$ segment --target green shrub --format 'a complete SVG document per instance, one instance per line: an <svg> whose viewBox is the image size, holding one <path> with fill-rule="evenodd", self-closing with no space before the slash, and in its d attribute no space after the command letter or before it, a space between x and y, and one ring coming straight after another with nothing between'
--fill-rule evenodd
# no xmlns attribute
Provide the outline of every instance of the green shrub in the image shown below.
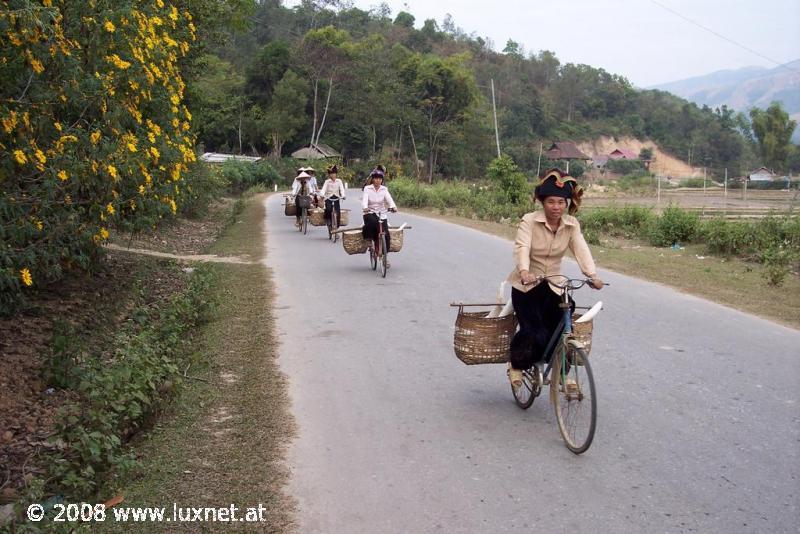
<svg viewBox="0 0 800 534"><path fill-rule="evenodd" d="M702 178L698 178L689 178L682 180L679 184L680 187L693 188L702 188L706 185L710 185L710 181L706 181Z"/></svg>
<svg viewBox="0 0 800 534"><path fill-rule="evenodd" d="M613 159L609 159L606 165L606 169L619 174L639 176L648 173L642 161L637 160Z"/></svg>
<svg viewBox="0 0 800 534"><path fill-rule="evenodd" d="M506 200L514 204L518 204L530 196L530 187L525 176L518 168L511 157L506 155L502 155L491 162L487 170L487 174L488 178L498 185L504 195Z"/></svg>
<svg viewBox="0 0 800 534"><path fill-rule="evenodd" d="M755 239L755 229L752 223L715 218L701 222L698 235L708 248L709 252L727 256L740 255L756 246Z"/></svg>
<svg viewBox="0 0 800 534"><path fill-rule="evenodd" d="M791 271L792 264L797 258L796 251L781 244L766 249L761 255L764 268L761 274L770 286L781 286L785 278Z"/></svg>
<svg viewBox="0 0 800 534"><path fill-rule="evenodd" d="M652 209L635 206L625 206L621 207L603 207L579 212L579 219L583 230L596 234L598 240L603 234L627 237L635 237L645 233L653 217Z"/></svg>
<svg viewBox="0 0 800 534"><path fill-rule="evenodd" d="M147 419L157 406L160 398L171 393L179 383L181 364L188 356L185 347L193 327L207 319L213 306L207 299L211 280L208 272L201 268L193 274L187 291L176 296L163 308L149 308L143 305L135 310L128 325L115 335L113 355L86 355L81 352L77 342L67 343L68 334L58 333L53 340L54 357L45 373L51 384L72 389L74 401L64 406L58 413L56 431L52 439L61 444L62 450L55 454L47 475L58 484L57 491L72 498L90 498L102 480L102 475L110 469L124 470L133 465L133 458L125 449L124 443Z"/></svg>
<svg viewBox="0 0 800 534"><path fill-rule="evenodd" d="M623 191L648 191L652 190L656 187L654 179L650 175L630 174L621 177L617 182L617 187Z"/></svg>
<svg viewBox="0 0 800 534"><path fill-rule="evenodd" d="M281 184L285 181L282 177L269 163L262 161L255 163L233 160L228 160L220 166L220 171L223 179L227 185L229 191L239 194L252 187L258 185L271 187L275 184Z"/></svg>
<svg viewBox="0 0 800 534"><path fill-rule="evenodd" d="M210 164L203 162L197 162L191 169L191 184L188 188L184 197L184 201L179 208L182 215L193 218L199 218L205 214L209 205L214 199L218 198L227 185L221 172Z"/></svg>
<svg viewBox="0 0 800 534"><path fill-rule="evenodd" d="M695 235L699 226L699 216L695 213L683 210L674 206L668 206L660 216L654 218L651 223L648 234L649 240L652 245L664 247L683 242L683 243L690 242Z"/></svg>

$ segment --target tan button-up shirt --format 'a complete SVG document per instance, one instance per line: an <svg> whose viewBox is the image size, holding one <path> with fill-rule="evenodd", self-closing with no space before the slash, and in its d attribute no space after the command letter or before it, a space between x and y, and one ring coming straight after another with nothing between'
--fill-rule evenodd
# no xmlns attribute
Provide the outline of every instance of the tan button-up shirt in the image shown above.
<svg viewBox="0 0 800 534"><path fill-rule="evenodd" d="M514 260L517 268L507 278L513 287L523 292L529 291L534 285L523 285L521 279L521 271L527 270L532 274L538 276L548 276L561 274L561 260L567 249L571 250L583 274L590 278L596 277L596 268L589 248L581 232L579 223L575 217L568 215L563 215L558 228L554 231L548 226L543 210L525 214L518 228L514 248ZM549 284L555 293L560 294L561 290Z"/></svg>

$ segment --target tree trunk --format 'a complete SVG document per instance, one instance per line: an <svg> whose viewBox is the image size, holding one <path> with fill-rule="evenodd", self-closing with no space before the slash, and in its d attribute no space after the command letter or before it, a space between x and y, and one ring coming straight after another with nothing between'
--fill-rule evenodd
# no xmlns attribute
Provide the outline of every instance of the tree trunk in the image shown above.
<svg viewBox="0 0 800 534"><path fill-rule="evenodd" d="M322 130L324 126L330 100L332 88L332 77L329 80L329 89L324 110L319 129L317 132L316 138L313 143L315 146L319 144L319 140Z"/></svg>
<svg viewBox="0 0 800 534"><path fill-rule="evenodd" d="M371 127L371 128L373 135L373 142L372 153L374 159L376 152L376 131L374 127L375 126Z"/></svg>
<svg viewBox="0 0 800 534"><path fill-rule="evenodd" d="M317 122L317 102L318 84L318 80L315 78L314 85L313 113L312 134L311 135L310 146L313 146L315 141Z"/></svg>
<svg viewBox="0 0 800 534"><path fill-rule="evenodd" d="M432 123L433 111L431 110L429 114L429 155L428 176L428 180L429 184L432 184L433 165L434 159L434 141L433 128Z"/></svg>
<svg viewBox="0 0 800 534"><path fill-rule="evenodd" d="M242 152L242 125L243 107L240 103L239 124L238 131L239 149L239 153L241 156Z"/></svg>
<svg viewBox="0 0 800 534"><path fill-rule="evenodd" d="M408 127L410 134L413 149L414 157L414 163L415 175L418 180L419 178L419 161L417 149L411 125L409 123Z"/></svg>
<svg viewBox="0 0 800 534"><path fill-rule="evenodd" d="M272 141L272 149L271 156L275 161L279 161L281 156L283 142L280 139L280 135L276 132L271 133Z"/></svg>

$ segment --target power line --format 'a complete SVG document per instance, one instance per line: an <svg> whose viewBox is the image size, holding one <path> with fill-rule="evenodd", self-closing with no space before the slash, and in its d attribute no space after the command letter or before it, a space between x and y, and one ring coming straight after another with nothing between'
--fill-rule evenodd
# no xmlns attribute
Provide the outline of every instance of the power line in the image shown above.
<svg viewBox="0 0 800 534"><path fill-rule="evenodd" d="M682 19L718 37L753 54L790 71L796 73L800 73L800 71L790 67L786 63L782 63L766 56L726 36L719 33L712 29L707 27L700 23L685 16L679 12L655 0L650 0L650 2L656 5Z"/></svg>

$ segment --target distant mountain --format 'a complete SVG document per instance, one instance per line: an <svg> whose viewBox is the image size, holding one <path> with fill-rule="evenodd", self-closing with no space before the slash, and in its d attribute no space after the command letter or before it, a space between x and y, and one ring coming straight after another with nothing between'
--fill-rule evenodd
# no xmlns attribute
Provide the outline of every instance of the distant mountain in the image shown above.
<svg viewBox="0 0 800 534"><path fill-rule="evenodd" d="M761 67L746 67L741 69L718 71L710 74L655 86L651 88L667 91L695 103L715 108L724 104L735 110L746 112L752 107L767 108L772 101L780 101L790 116L800 124L800 59L772 69ZM795 143L800 142L800 131L796 128L793 139Z"/></svg>

